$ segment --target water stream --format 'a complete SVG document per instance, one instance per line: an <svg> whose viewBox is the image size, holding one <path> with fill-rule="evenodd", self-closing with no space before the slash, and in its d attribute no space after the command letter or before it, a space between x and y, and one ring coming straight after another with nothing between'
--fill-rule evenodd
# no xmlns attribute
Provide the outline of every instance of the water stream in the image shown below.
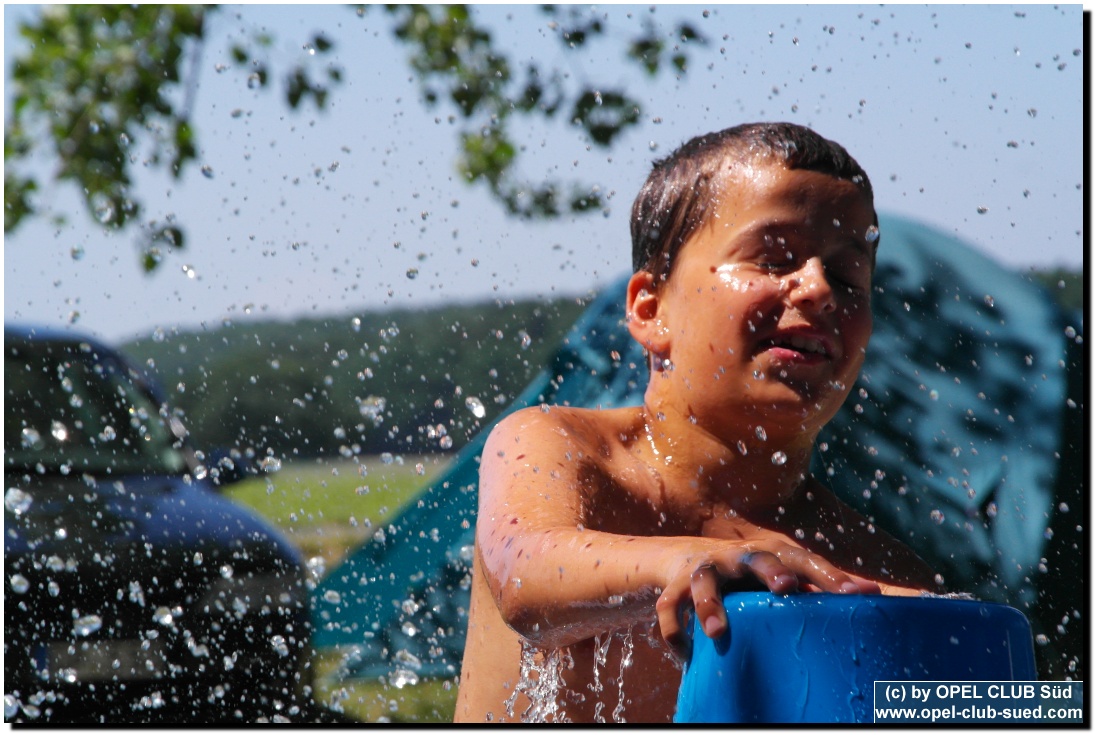
<svg viewBox="0 0 1095 735"><path fill-rule="evenodd" d="M564 676L566 671L574 670L575 660L566 647L545 651L522 641L520 678L511 695L505 703L507 718L517 718L523 723L571 722L564 708L565 699L584 701L586 695L580 692L569 691ZM618 702L612 713L612 722L625 723L624 673L631 666L633 651L633 630L628 628L599 635L594 638L593 681L588 686L591 695L596 698L594 722L605 723L603 694L604 690L604 676L607 672L608 654L615 639L621 645L620 668L617 678ZM515 711L517 699L523 693L529 700L529 706L518 715Z"/></svg>

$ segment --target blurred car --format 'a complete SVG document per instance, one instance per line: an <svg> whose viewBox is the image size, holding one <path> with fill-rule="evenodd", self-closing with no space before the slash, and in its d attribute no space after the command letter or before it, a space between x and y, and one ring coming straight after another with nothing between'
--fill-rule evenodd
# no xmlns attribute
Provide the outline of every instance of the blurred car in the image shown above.
<svg viewBox="0 0 1095 735"><path fill-rule="evenodd" d="M218 493L217 486L241 478L254 463L240 454L207 457L191 448L184 427L155 384L112 349L92 339L70 333L5 326L5 456L4 598L5 606L5 721L33 723L208 723L307 720L311 697L311 641L306 568L298 551L274 528Z"/></svg>

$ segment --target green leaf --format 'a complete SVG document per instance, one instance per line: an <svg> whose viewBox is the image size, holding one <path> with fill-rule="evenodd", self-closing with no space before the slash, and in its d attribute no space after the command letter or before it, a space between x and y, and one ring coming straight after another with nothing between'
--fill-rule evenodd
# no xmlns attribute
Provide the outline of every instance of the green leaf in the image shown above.
<svg viewBox="0 0 1095 735"><path fill-rule="evenodd" d="M642 64L649 75L653 76L658 72L660 64L660 58L664 45L659 39L652 37L647 37L634 40L629 46L627 54L630 58Z"/></svg>

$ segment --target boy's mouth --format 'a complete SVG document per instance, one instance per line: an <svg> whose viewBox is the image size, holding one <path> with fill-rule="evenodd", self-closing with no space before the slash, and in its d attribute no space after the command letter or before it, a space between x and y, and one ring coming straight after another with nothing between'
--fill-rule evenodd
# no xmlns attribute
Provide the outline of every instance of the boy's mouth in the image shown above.
<svg viewBox="0 0 1095 735"><path fill-rule="evenodd" d="M817 335L801 333L786 333L775 335L762 341L759 346L761 351L769 351L776 357L784 361L803 362L820 362L833 359L833 348L826 339Z"/></svg>

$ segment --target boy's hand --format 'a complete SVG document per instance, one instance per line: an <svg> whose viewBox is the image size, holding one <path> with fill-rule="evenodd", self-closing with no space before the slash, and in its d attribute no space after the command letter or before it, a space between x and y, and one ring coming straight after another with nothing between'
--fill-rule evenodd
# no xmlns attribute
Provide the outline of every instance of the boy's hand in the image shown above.
<svg viewBox="0 0 1095 735"><path fill-rule="evenodd" d="M726 632L727 620L722 601L723 592L728 589L755 589L760 586L778 594L787 594L800 589L841 593L879 594L881 590L877 583L844 572L820 556L801 548L778 541L752 542L746 544L721 542L722 549L714 549L701 556L692 554L682 560L655 605L662 637L678 653L686 648L687 640L682 624L683 611L689 606L693 607L700 625L707 636L717 638Z"/></svg>

